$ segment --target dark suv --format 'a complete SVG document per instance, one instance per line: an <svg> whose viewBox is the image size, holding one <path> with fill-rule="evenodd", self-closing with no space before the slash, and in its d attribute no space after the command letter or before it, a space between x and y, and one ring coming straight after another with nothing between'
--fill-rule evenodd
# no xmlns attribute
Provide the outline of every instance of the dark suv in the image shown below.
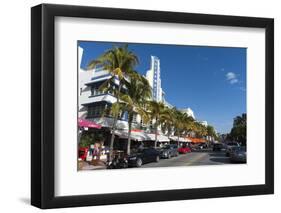
<svg viewBox="0 0 281 213"><path fill-rule="evenodd" d="M143 148L145 149L140 149L135 153L128 156L128 164L131 168L133 166L137 167L141 167L143 165L141 164L152 162L158 162L159 160L159 153L156 149L152 148Z"/></svg>
<svg viewBox="0 0 281 213"><path fill-rule="evenodd" d="M165 145L164 147L160 149L160 157L162 158L166 158L168 159L172 157L177 156L179 155L178 150L178 146L174 144L168 144L170 145Z"/></svg>
<svg viewBox="0 0 281 213"><path fill-rule="evenodd" d="M224 147L222 146L224 145L220 143L217 143L213 144L213 151L221 151Z"/></svg>

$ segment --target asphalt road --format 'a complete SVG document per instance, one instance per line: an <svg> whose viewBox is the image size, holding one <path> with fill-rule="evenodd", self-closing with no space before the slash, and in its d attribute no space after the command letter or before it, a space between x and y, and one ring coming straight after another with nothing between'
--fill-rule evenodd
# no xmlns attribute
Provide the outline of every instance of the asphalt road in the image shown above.
<svg viewBox="0 0 281 213"><path fill-rule="evenodd" d="M228 164L230 163L229 158L225 156L225 152L214 152L210 150L203 150L201 151L197 151L185 154L181 154L177 157L174 157L170 159L162 159L157 163L150 163L142 165L142 168L160 167L181 166L186 166L207 165L215 165Z"/></svg>

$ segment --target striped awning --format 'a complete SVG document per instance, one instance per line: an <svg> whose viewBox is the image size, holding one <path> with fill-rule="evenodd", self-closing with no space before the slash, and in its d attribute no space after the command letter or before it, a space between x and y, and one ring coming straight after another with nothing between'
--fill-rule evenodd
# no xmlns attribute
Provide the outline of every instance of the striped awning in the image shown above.
<svg viewBox="0 0 281 213"><path fill-rule="evenodd" d="M207 141L205 139L201 138L196 138L188 137L189 140L194 143L204 143Z"/></svg>

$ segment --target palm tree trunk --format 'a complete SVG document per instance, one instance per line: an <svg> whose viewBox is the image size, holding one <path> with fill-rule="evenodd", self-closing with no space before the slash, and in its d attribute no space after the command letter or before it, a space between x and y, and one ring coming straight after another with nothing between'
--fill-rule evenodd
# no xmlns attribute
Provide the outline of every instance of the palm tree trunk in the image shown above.
<svg viewBox="0 0 281 213"><path fill-rule="evenodd" d="M114 144L115 134L117 121L119 114L119 109L118 111L114 117L114 119L112 127L111 139L110 144L110 150L109 161L111 161L113 157L113 152ZM117 97L117 105L119 104L120 94L121 89L122 85L121 87L121 83L119 80L118 93L116 99Z"/></svg>
<svg viewBox="0 0 281 213"><path fill-rule="evenodd" d="M158 147L157 146L157 134L158 122L156 118L155 127L155 141L154 148Z"/></svg>
<svg viewBox="0 0 281 213"><path fill-rule="evenodd" d="M83 132L83 130L79 130L78 128L78 144L80 144L80 140Z"/></svg>
<svg viewBox="0 0 281 213"><path fill-rule="evenodd" d="M132 123L131 119L129 119L128 130L128 135L127 150L127 155L130 155L130 151L131 141L131 129Z"/></svg>

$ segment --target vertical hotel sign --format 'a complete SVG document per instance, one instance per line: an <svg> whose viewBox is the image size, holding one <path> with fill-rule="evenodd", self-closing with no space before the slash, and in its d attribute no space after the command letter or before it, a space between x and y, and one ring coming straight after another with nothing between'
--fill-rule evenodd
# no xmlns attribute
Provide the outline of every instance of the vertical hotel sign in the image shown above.
<svg viewBox="0 0 281 213"><path fill-rule="evenodd" d="M156 101L161 101L161 93L160 88L161 88L160 71L160 59L155 56L151 56L152 62L153 78L153 99Z"/></svg>

